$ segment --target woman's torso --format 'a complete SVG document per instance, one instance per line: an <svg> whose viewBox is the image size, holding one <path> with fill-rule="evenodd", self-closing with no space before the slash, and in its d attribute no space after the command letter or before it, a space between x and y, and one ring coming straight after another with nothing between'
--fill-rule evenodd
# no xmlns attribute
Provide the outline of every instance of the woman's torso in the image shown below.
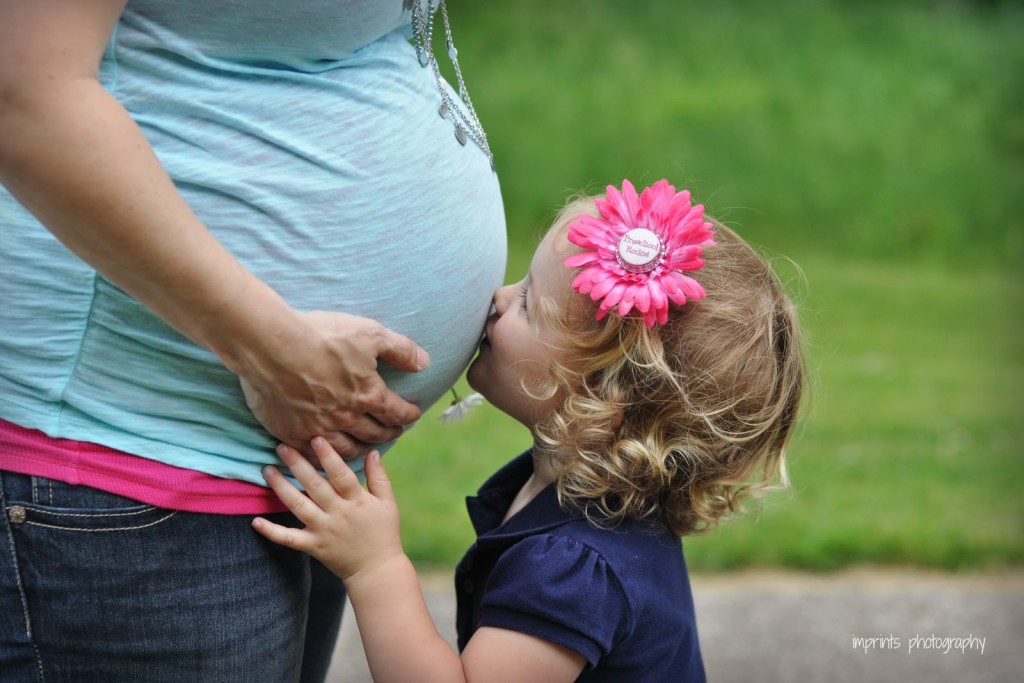
<svg viewBox="0 0 1024 683"><path fill-rule="evenodd" d="M338 310L372 318L414 339L431 354L431 368L416 376L382 369L392 388L426 408L458 378L471 356L505 266L505 227L497 179L481 150L457 142L450 121L437 115L441 100L431 69L421 67L407 41L409 17L400 0L290 3L130 1L101 64L101 80L136 119L193 211L241 262L300 310ZM62 248L51 235L0 190L0 296L6 303L0 310L0 417L56 436L84 440L212 474L260 482L259 465L274 460L272 438L262 430L245 407L236 378L209 353L195 346Z"/></svg>

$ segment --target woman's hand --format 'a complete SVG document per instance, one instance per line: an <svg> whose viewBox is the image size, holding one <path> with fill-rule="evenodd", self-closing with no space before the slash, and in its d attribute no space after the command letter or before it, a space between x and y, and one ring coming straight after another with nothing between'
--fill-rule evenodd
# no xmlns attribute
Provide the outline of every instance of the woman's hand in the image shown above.
<svg viewBox="0 0 1024 683"><path fill-rule="evenodd" d="M316 558L342 579L348 581L372 572L405 557L399 535L399 513L389 479L375 450L366 458L367 490L363 489L354 473L325 439L318 437L312 440L312 448L327 474L326 479L293 448L283 445L278 448L279 454L306 492L301 492L274 467L264 468L264 475L269 485L295 516L305 525L304 529L288 528L258 517L252 521L254 529L273 542L305 552Z"/></svg>
<svg viewBox="0 0 1024 683"><path fill-rule="evenodd" d="M280 440L311 457L309 439L318 433L347 459L367 454L372 444L385 443L401 435L403 426L419 418L422 413L417 406L403 399L386 386L378 371L378 360L401 370L417 373L429 364L429 355L409 338L389 330L373 320L336 312L298 313L298 320L283 338L264 347L262 352L247 359L238 370L248 406L267 430Z"/></svg>

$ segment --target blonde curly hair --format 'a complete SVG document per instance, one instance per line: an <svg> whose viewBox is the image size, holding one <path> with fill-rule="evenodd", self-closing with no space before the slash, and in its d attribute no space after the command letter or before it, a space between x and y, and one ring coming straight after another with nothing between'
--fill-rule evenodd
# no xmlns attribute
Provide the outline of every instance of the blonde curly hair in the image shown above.
<svg viewBox="0 0 1024 683"><path fill-rule="evenodd" d="M583 295L572 294L576 303L566 308L549 299L541 302L542 315L568 350L568 361L551 363L549 384L534 395L559 396L561 405L537 425L536 446L550 453L558 471L557 488L561 505L579 510L597 524L612 525L624 519L660 518L679 536L707 531L721 521L744 511L744 502L758 497L770 488L788 486L784 451L794 427L803 394L804 367L796 309L769 264L731 229L709 218L714 223L717 246L704 249L705 266L694 274L707 291L707 297L671 309L668 324L648 328L639 316L610 314L601 321L595 320L596 305ZM596 215L593 197L573 201L562 211L552 230L564 230L575 217L584 213Z"/></svg>

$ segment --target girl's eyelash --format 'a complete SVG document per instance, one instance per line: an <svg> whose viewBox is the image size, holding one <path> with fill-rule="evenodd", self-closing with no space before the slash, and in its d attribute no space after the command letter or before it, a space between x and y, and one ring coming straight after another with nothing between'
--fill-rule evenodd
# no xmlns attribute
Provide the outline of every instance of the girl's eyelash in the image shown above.
<svg viewBox="0 0 1024 683"><path fill-rule="evenodd" d="M528 290L524 287L521 294L521 306L524 311L527 310L528 294Z"/></svg>

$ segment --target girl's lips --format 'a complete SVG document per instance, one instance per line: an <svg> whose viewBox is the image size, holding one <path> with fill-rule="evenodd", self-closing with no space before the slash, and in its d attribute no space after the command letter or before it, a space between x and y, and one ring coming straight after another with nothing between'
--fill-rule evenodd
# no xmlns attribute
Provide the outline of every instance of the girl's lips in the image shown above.
<svg viewBox="0 0 1024 683"><path fill-rule="evenodd" d="M496 316L492 316L487 319L484 329L482 338L480 344L490 344L489 340L492 335L493 330L497 320Z"/></svg>

